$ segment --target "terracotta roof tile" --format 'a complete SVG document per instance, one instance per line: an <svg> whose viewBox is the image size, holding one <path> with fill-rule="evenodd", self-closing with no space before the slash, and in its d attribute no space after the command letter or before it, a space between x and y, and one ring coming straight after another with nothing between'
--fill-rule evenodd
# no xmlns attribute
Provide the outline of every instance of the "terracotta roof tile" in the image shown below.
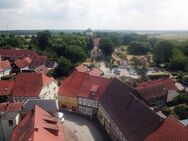
<svg viewBox="0 0 188 141"><path fill-rule="evenodd" d="M48 59L47 56L36 56L38 57L34 57L30 66L32 68L36 68L42 65L45 65L46 64Z"/></svg>
<svg viewBox="0 0 188 141"><path fill-rule="evenodd" d="M152 86L156 85L161 84L168 90L178 90L174 83L171 79L167 78L168 79L162 79L156 80L145 82L138 84L137 88L151 87Z"/></svg>
<svg viewBox="0 0 188 141"><path fill-rule="evenodd" d="M11 65L9 61L7 60L3 61L0 61L0 70L5 70L3 69L11 68Z"/></svg>
<svg viewBox="0 0 188 141"><path fill-rule="evenodd" d="M0 95L8 95L12 93L13 86L14 84L14 80L0 80Z"/></svg>
<svg viewBox="0 0 188 141"><path fill-rule="evenodd" d="M88 75L87 73L83 73L75 71L76 72L74 72L63 80L58 92L58 95L64 95L68 96L77 97L77 95L79 91L79 90L83 83L85 79Z"/></svg>
<svg viewBox="0 0 188 141"><path fill-rule="evenodd" d="M103 70L102 72L99 68L95 68L89 72L90 75L97 76L101 76L103 74Z"/></svg>
<svg viewBox="0 0 188 141"><path fill-rule="evenodd" d="M162 125L153 133L147 137L144 141L188 141L188 128L186 127L182 124L176 119L174 118L176 117L170 116L169 117L165 119Z"/></svg>
<svg viewBox="0 0 188 141"><path fill-rule="evenodd" d="M28 67L30 65L31 61L32 60L28 57L26 57L22 59L19 59L14 62L17 67L21 69L22 68Z"/></svg>
<svg viewBox="0 0 188 141"><path fill-rule="evenodd" d="M22 50L8 49L0 49L0 53L1 57L6 57L17 58L21 58L28 57L33 58L39 55L34 51L30 50Z"/></svg>
<svg viewBox="0 0 188 141"><path fill-rule="evenodd" d="M63 127L60 120L58 118L56 123L49 123L45 121L46 117L47 116L52 119L56 118L55 117L51 117L53 116L47 112L40 107L36 105L35 105L34 109L26 114L25 118L19 123L17 127L13 130L10 141L20 140L23 141L29 141L27 140L31 139L31 141L43 141L47 140L52 141L64 141L64 134Z"/></svg>
<svg viewBox="0 0 188 141"><path fill-rule="evenodd" d="M148 100L152 98L164 96L167 96L168 91L167 90L164 86L165 85L159 84L156 85L143 87L139 87L135 89L139 92L139 93L144 99Z"/></svg>
<svg viewBox="0 0 188 141"><path fill-rule="evenodd" d="M40 65L42 66L38 66L35 70L36 73L40 73L45 74L48 72L48 68L44 65Z"/></svg>
<svg viewBox="0 0 188 141"><path fill-rule="evenodd" d="M111 79L101 77L97 76L92 76L87 73L79 72L75 71L69 76L63 80L61 86L60 86L58 94L61 95L71 96L75 97L79 96L84 97L95 99L99 99L102 94L110 83L111 81ZM96 95L92 97L91 96L91 88L95 85L97 85L98 86Z"/></svg>
<svg viewBox="0 0 188 141"><path fill-rule="evenodd" d="M20 111L22 109L22 105L24 104L21 103L1 103L0 106L0 112L13 112Z"/></svg>
<svg viewBox="0 0 188 141"><path fill-rule="evenodd" d="M38 97L43 86L51 82L52 80L53 82L53 79L46 76L46 75L38 73L19 73L16 77L13 89L13 96L25 96Z"/></svg>
<svg viewBox="0 0 188 141"><path fill-rule="evenodd" d="M83 65L85 64L81 64L75 68L78 72L87 72L88 71L87 68Z"/></svg>

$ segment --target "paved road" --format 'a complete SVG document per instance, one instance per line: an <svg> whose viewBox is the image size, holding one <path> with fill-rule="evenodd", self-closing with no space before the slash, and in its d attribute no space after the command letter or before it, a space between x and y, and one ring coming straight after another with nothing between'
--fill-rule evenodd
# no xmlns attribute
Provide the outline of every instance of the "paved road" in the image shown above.
<svg viewBox="0 0 188 141"><path fill-rule="evenodd" d="M100 125L97 120L91 120L87 117L73 113L63 111L65 119L65 120L63 124L65 135L65 141L110 141L110 140L103 128Z"/></svg>

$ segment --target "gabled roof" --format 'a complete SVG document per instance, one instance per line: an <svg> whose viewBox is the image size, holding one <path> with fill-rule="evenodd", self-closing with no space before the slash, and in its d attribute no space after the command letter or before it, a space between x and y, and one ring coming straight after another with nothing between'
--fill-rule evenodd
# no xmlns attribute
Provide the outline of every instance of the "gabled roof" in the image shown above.
<svg viewBox="0 0 188 141"><path fill-rule="evenodd" d="M59 110L58 105L56 101L57 100L47 99L43 100L45 99L29 99L24 103L23 108L23 110L21 111L26 112L31 111L35 104L36 105L37 105L43 109L48 112L53 113L57 112Z"/></svg>
<svg viewBox="0 0 188 141"><path fill-rule="evenodd" d="M138 99L133 93L134 93L134 89L130 87L130 86L115 78L112 82L108 87L105 92L101 97L99 101L102 106L104 109L115 123L127 140L134 141L142 141L149 135L153 132L161 125L162 121L162 119L155 113L143 102Z"/></svg>
<svg viewBox="0 0 188 141"><path fill-rule="evenodd" d="M28 112L24 118L13 131L11 137L10 141L20 140L23 141L29 141L27 140L31 139L31 141L43 141L47 140L52 141L64 141L64 134L63 127L60 120L55 117L54 117L46 111L40 107L36 105L35 105L32 111Z"/></svg>
<svg viewBox="0 0 188 141"><path fill-rule="evenodd" d="M86 72L90 74L90 75L97 76L101 76L103 73L103 71L102 71L98 68L87 69L86 65L85 67L84 64L80 64L79 66L75 67L76 71L81 72Z"/></svg>
<svg viewBox="0 0 188 141"><path fill-rule="evenodd" d="M79 72L75 71L69 76L63 80L61 86L60 86L58 94L72 97L78 97L76 96L84 97L92 99L98 100L100 97L104 92L108 85L110 84L111 80L111 79L101 77L97 76L92 76L87 73ZM91 88L95 85L97 86L97 90L96 94L91 96Z"/></svg>
<svg viewBox="0 0 188 141"><path fill-rule="evenodd" d="M164 96L162 97L167 96L168 91L167 90L162 84L157 84L159 85L149 86L136 88L136 89L139 93L145 100L150 100L148 99Z"/></svg>
<svg viewBox="0 0 188 141"><path fill-rule="evenodd" d="M84 64L80 64L79 66L75 67L76 71L81 72L87 72L88 71L87 67L84 66Z"/></svg>
<svg viewBox="0 0 188 141"><path fill-rule="evenodd" d="M167 78L168 79L160 79L151 81L145 82L138 84L137 88L152 87L152 86L161 84L168 90L178 90L174 83L171 79Z"/></svg>
<svg viewBox="0 0 188 141"><path fill-rule="evenodd" d="M11 68L11 65L9 61L7 60L3 61L0 61L0 71L3 71L4 69Z"/></svg>
<svg viewBox="0 0 188 141"><path fill-rule="evenodd" d="M171 116L169 116L169 117L165 119L162 125L153 133L147 137L144 141L188 141L188 127L186 127L178 121L175 117Z"/></svg>
<svg viewBox="0 0 188 141"><path fill-rule="evenodd" d="M35 51L29 50L22 50L8 49L0 49L0 55L3 57L9 57L13 58L11 57L15 58L13 57L17 58L21 58L28 57L33 58L37 56L38 55Z"/></svg>
<svg viewBox="0 0 188 141"><path fill-rule="evenodd" d="M14 80L0 80L0 95L8 95L12 93L13 86L14 84Z"/></svg>
<svg viewBox="0 0 188 141"><path fill-rule="evenodd" d="M33 58L32 62L30 66L30 68L34 69L42 65L45 65L47 62L47 58L48 60L47 56L38 56L34 58Z"/></svg>
<svg viewBox="0 0 188 141"><path fill-rule="evenodd" d="M48 68L44 65L40 65L42 66L39 66L33 70L37 73L47 74L46 73L48 72Z"/></svg>
<svg viewBox="0 0 188 141"><path fill-rule="evenodd" d="M13 90L13 96L25 96L38 97L41 91L43 86L53 81L53 78L49 78L49 77L43 74L37 73L20 73L16 76L14 85Z"/></svg>
<svg viewBox="0 0 188 141"><path fill-rule="evenodd" d="M28 67L30 64L32 60L28 57L26 57L22 59L19 59L14 62L17 67L21 69L22 68Z"/></svg>
<svg viewBox="0 0 188 141"><path fill-rule="evenodd" d="M89 73L90 75L97 76L101 76L103 74L103 70L102 72L99 68L96 68L92 69Z"/></svg>
<svg viewBox="0 0 188 141"><path fill-rule="evenodd" d="M77 97L77 95L79 91L79 90L83 83L85 79L88 75L87 73L83 73L75 71L76 72L74 72L63 80L58 92L58 95L63 95L73 97Z"/></svg>
<svg viewBox="0 0 188 141"><path fill-rule="evenodd" d="M0 112L16 112L21 110L22 108L22 103L0 103Z"/></svg>

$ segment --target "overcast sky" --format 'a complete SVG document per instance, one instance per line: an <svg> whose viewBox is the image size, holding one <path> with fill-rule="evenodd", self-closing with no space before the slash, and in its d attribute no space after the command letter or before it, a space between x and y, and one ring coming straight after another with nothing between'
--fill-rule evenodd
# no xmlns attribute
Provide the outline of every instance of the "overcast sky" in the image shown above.
<svg viewBox="0 0 188 141"><path fill-rule="evenodd" d="M86 29L89 27L93 29L105 29L144 30L188 30L188 0L0 0L0 29L66 29Z"/></svg>

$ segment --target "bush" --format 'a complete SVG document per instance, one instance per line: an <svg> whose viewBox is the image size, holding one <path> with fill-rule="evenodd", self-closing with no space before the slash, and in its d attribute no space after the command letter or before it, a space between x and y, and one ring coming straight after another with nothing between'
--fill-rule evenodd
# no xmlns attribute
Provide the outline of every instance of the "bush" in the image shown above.
<svg viewBox="0 0 188 141"><path fill-rule="evenodd" d="M175 114L178 116L180 120L187 119L188 117L188 105L179 105L175 107L174 110Z"/></svg>
<svg viewBox="0 0 188 141"><path fill-rule="evenodd" d="M172 102L173 102L173 105L184 104L188 104L188 95L186 94L180 94L178 95L174 98Z"/></svg>
<svg viewBox="0 0 188 141"><path fill-rule="evenodd" d="M166 115L166 116L170 116L168 115L172 114L173 111L171 111L173 110L167 107L165 107L162 111L162 113Z"/></svg>
<svg viewBox="0 0 188 141"><path fill-rule="evenodd" d="M182 79L182 83L186 85L188 85L188 75L184 75Z"/></svg>

